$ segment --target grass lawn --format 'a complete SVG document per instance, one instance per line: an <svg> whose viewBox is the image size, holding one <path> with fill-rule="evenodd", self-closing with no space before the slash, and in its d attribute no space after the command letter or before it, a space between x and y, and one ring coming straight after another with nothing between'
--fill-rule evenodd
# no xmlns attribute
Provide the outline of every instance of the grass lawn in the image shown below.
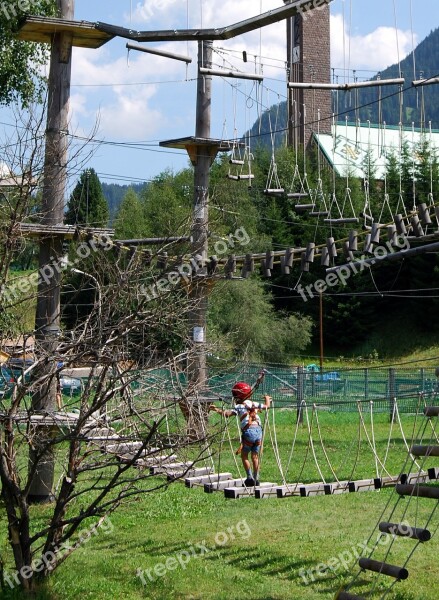
<svg viewBox="0 0 439 600"><path fill-rule="evenodd" d="M377 539L377 529L382 513L387 503L393 508L397 498L392 490L307 498L226 500L222 494L205 494L202 489L187 489L178 483L160 492L146 495L122 507L111 518L112 528L101 531L78 550L52 575L46 588L38 594L37 600L172 599L201 599L224 600L231 598L255 600L284 599L330 599L349 578L348 570L355 562L355 554L370 537ZM376 466L364 429L360 446L358 442L359 423L356 415L324 414L319 415L319 425L326 452L332 467L341 479L354 472L355 478L374 477ZM437 600L439 586L438 539L435 535L432 540L420 546L409 563L409 580L397 584L387 598L397 600ZM388 445L389 424L386 414L374 418L374 435L378 456L387 455L386 467L394 474L400 473L406 455L404 443L399 428L395 425ZM308 482L320 480L309 443L306 423L297 433L296 451L291 462L288 480ZM276 432L281 460L285 471L295 431L293 411L277 411L276 416ZM406 514L408 503L404 498L393 518L407 520L419 527L437 502L429 499L414 503ZM282 482L270 439L274 432L273 423L267 428L263 461L263 480ZM402 565L415 544L412 540L398 539L392 549L391 563ZM324 477L329 480L331 471L320 443L316 420L312 423L316 457ZM227 443L222 446L220 469L236 472L233 456ZM0 553L7 555L7 546L4 513L0 512ZM414 417L403 416L404 431L413 431ZM8 600L24 597L18 588L1 596ZM364 595L372 587L360 585L351 590ZM434 534L438 525L437 515L428 526ZM44 518L44 508L33 508L39 518ZM365 416L366 430L371 434L370 419ZM9 553L5 570L13 569ZM237 438L232 427L233 446L237 446ZM324 574L321 563L332 566ZM144 583L136 573L140 568Z"/></svg>

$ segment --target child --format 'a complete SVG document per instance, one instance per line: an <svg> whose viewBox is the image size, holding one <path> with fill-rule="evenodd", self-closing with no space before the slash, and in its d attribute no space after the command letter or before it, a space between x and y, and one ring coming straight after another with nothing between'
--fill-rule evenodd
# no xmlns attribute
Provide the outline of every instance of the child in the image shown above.
<svg viewBox="0 0 439 600"><path fill-rule="evenodd" d="M211 405L210 410L228 418L233 415L237 415L239 418L242 436L241 451L241 457L246 473L247 477L244 483L246 487L256 486L260 484L259 479L259 454L262 442L262 425L258 412L261 410L269 410L271 402L271 397L267 395L264 396L265 404L257 403L250 400L253 391L251 386L247 383L243 382L237 382L232 389L232 394L235 401L235 408L223 410ZM248 456L251 451L251 456L253 468L253 474Z"/></svg>

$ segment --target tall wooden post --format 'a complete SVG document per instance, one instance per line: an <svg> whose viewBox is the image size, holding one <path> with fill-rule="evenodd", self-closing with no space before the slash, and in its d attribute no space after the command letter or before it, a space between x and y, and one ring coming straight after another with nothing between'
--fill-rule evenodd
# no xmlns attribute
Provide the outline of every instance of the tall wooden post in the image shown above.
<svg viewBox="0 0 439 600"><path fill-rule="evenodd" d="M42 206L42 224L52 226L63 223L67 173L68 142L67 138L71 75L72 33L54 33L52 40L48 95L46 141ZM47 275L39 279L36 318L36 335L39 356L48 357L37 376L47 375L47 380L35 393L33 399L33 411L53 412L56 408L57 380L48 376L54 372L54 351L56 347L60 329L60 290L61 278L59 265L62 254L62 236L42 238L40 245L39 264L40 272ZM51 502L54 476L54 452L48 445L53 432L48 427L39 427L36 432L29 454L29 466L31 474L36 466L29 492L28 500L32 503ZM74 20L74 0L57 0L60 18Z"/></svg>
<svg viewBox="0 0 439 600"><path fill-rule="evenodd" d="M189 383L194 389L198 389L205 385L207 379L206 360L206 326L208 295L208 290L205 278L206 274L206 266L197 271L198 275L193 282L192 296L193 304L190 317L190 336L191 340L188 370L189 378ZM206 265L208 250L208 214L209 174L212 162L212 149L207 145L197 145L196 150L196 159L194 167L194 200L192 232L192 254L197 264L202 260L202 265ZM212 77L199 73L197 91L196 122L196 139L210 140L211 123ZM198 63L199 67L211 68L213 43L209 41L201 41L198 46Z"/></svg>

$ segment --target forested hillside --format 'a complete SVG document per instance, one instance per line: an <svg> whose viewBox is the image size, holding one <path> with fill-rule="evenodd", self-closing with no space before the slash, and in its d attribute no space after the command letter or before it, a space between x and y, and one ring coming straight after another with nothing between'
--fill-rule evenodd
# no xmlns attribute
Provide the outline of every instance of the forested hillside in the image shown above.
<svg viewBox="0 0 439 600"><path fill-rule="evenodd" d="M104 183L101 184L103 192L108 204L110 215L110 222L112 223L125 195L129 188L132 188L136 193L140 194L147 183L134 183L123 185L112 183Z"/></svg>
<svg viewBox="0 0 439 600"><path fill-rule="evenodd" d="M343 122L347 116L352 123L358 118L363 122L368 120L376 124L385 121L387 125L398 126L401 114L405 126L411 127L413 122L417 128L424 125L428 130L430 120L433 129L439 129L439 108L437 84L415 89L411 87L411 82L415 79L439 77L439 27L415 48L416 74L414 70L413 52L401 61L401 67L397 64L390 66L372 79L391 79L400 77L400 70L406 82L402 97L398 86L383 87L380 104L380 93L376 88L362 89L356 92L340 92L333 97L333 110ZM275 132L276 147L280 147L285 141L285 130L287 126L287 103L283 102L265 110L246 135L250 134L253 142L271 148L271 133ZM364 107L357 111L355 106Z"/></svg>

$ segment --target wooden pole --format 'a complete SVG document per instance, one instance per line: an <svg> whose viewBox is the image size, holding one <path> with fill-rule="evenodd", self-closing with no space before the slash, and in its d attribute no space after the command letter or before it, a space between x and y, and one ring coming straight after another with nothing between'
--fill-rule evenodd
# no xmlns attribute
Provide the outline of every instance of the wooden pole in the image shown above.
<svg viewBox="0 0 439 600"><path fill-rule="evenodd" d="M208 227L209 173L213 158L212 149L209 145L198 145L196 151L196 158L194 170L194 196L192 233L192 254L196 261L201 257L203 266L198 271L198 276L193 279L193 285L191 295L193 305L190 316L190 334L188 376L190 387L196 391L203 387L207 381L206 358L206 326L208 295L208 290L206 279L207 271L206 267L208 254ZM196 138L210 139L211 125L212 76L199 73L197 89L196 124ZM199 68L210 68L212 64L212 53L213 43L209 41L198 42L198 62Z"/></svg>
<svg viewBox="0 0 439 600"><path fill-rule="evenodd" d="M55 33L52 41L48 93L46 141L42 206L42 225L52 226L63 223L65 194L67 181L67 164L68 144L67 137L71 74L72 33ZM60 288L61 278L59 266L62 253L62 236L43 237L40 243L39 265L40 273L45 273L47 277L39 277L36 317L36 335L39 357L43 356L48 357L37 376L47 375L47 380L34 394L32 404L33 411L55 412L56 406L57 380L49 374L54 372L54 353L58 340L60 329ZM52 501L54 474L54 454L48 443L52 435L52 429L45 427L37 428L29 454L29 473L33 474L28 497L29 503L43 503ZM56 0L60 17L67 20L74 20L74 0Z"/></svg>

